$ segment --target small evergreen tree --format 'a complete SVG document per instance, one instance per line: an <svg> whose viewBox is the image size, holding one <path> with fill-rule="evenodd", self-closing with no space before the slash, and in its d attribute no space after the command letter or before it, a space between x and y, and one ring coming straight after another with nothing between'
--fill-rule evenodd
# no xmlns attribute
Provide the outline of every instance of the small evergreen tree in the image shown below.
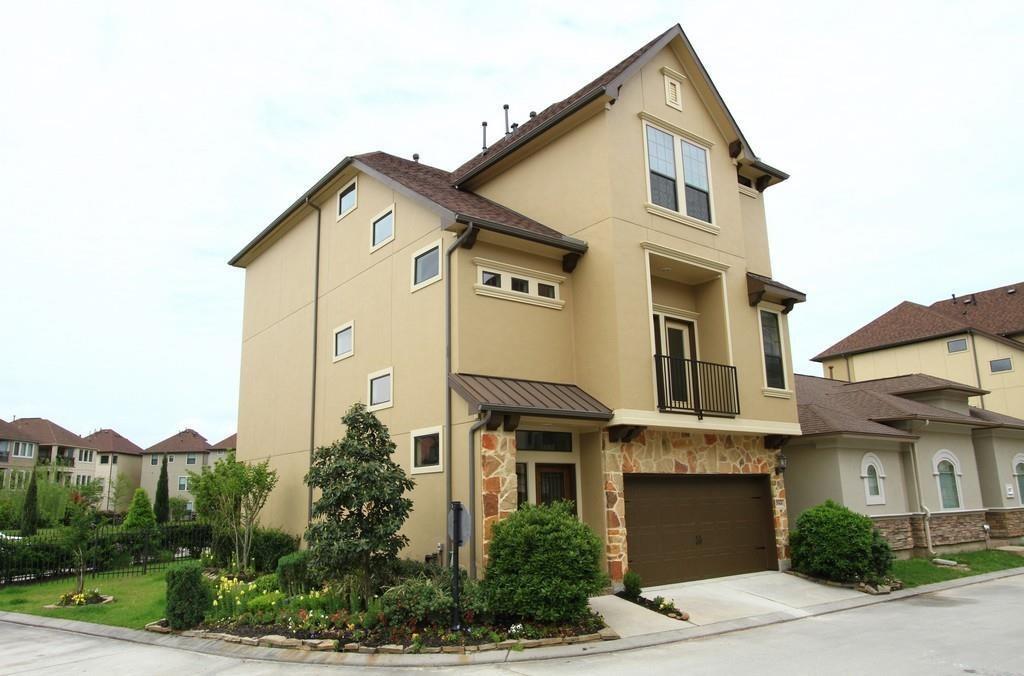
<svg viewBox="0 0 1024 676"><path fill-rule="evenodd" d="M147 495L144 489L138 487L135 491L128 513L124 521L124 526L126 530L133 531L155 531L157 523L156 517L150 503Z"/></svg>
<svg viewBox="0 0 1024 676"><path fill-rule="evenodd" d="M342 420L347 429L344 438L328 446L315 449L306 483L322 492L313 507L313 521L306 530L314 572L326 579L336 578L353 569L361 576L364 601L372 597L372 571L392 563L409 538L399 533L412 508L412 501L404 495L415 486L391 457L395 449L387 428L358 402L351 407Z"/></svg>
<svg viewBox="0 0 1024 676"><path fill-rule="evenodd" d="M35 535L37 531L39 518L38 513L38 498L37 473L31 469L31 474L24 501L22 512L20 533L22 537L27 537Z"/></svg>
<svg viewBox="0 0 1024 676"><path fill-rule="evenodd" d="M157 523L164 523L168 521L170 514L167 460L167 456L164 454L161 470L156 488L154 507L155 518Z"/></svg>

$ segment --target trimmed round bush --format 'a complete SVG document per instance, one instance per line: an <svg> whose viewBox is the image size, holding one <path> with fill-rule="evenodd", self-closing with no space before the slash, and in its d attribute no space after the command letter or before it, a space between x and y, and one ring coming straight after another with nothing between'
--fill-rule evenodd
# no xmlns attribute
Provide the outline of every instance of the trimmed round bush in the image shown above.
<svg viewBox="0 0 1024 676"><path fill-rule="evenodd" d="M254 530L250 554L254 568L257 572L266 573L275 572L280 558L297 551L299 542L297 537L278 529L269 529L259 528Z"/></svg>
<svg viewBox="0 0 1024 676"><path fill-rule="evenodd" d="M405 580L399 584L388 589L382 596L382 610L391 625L423 625L436 624L443 625L449 621L453 600L450 594L438 580L426 577L413 577Z"/></svg>
<svg viewBox="0 0 1024 676"><path fill-rule="evenodd" d="M278 588L292 596L304 593L316 586L309 569L309 562L310 554L308 550L304 550L281 556L277 562L276 579Z"/></svg>
<svg viewBox="0 0 1024 676"><path fill-rule="evenodd" d="M193 628L202 622L205 614L212 604L212 590L203 578L203 568L197 561L188 561L169 568L166 574L167 589L166 600L166 618L170 627L176 630L183 630Z"/></svg>
<svg viewBox="0 0 1024 676"><path fill-rule="evenodd" d="M587 614L587 598L602 590L608 582L600 567L602 551L601 541L588 526L577 519L572 503L562 502L549 505L525 505L507 518L494 524L484 584L490 607L496 614L536 621L553 622L573 621Z"/></svg>
<svg viewBox="0 0 1024 676"><path fill-rule="evenodd" d="M804 512L797 521L796 528L790 535L790 543L793 568L802 573L822 579L846 583L861 581L876 581L889 574L892 560L892 554L889 545L876 530L870 519L830 500Z"/></svg>
<svg viewBox="0 0 1024 676"><path fill-rule="evenodd" d="M626 572L623 578L623 591L626 597L634 600L639 598L642 592L642 581L640 575L634 571L631 570Z"/></svg>

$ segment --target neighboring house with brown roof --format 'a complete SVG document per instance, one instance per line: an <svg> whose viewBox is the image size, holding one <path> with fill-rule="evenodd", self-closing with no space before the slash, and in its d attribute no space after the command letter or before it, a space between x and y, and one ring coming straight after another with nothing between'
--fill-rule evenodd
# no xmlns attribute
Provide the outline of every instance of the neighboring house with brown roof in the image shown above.
<svg viewBox="0 0 1024 676"><path fill-rule="evenodd" d="M65 485L84 485L96 478L96 450L80 436L48 419L35 417L13 419L11 424L33 440L36 444L35 454L36 458L35 464L44 470L49 479Z"/></svg>
<svg viewBox="0 0 1024 676"><path fill-rule="evenodd" d="M229 453L235 450L237 446L237 433L234 433L214 444L211 444L208 459L208 466L213 466L219 460L225 457Z"/></svg>
<svg viewBox="0 0 1024 676"><path fill-rule="evenodd" d="M141 486L152 501L155 496L163 459L166 457L168 465L168 497L179 497L187 501L187 511L194 511L194 501L189 489L188 471L199 472L210 465L210 445L202 435L191 429L185 429L144 450L143 455L141 477Z"/></svg>
<svg viewBox="0 0 1024 676"><path fill-rule="evenodd" d="M905 555L935 550L985 547L987 524L992 539L1020 541L1024 533L1024 420L970 406L968 400L988 393L975 387L921 373L874 380L850 382L800 375L795 377L802 436L789 439L785 446L787 499L791 516L795 519L805 510L830 498L872 518L896 551Z"/></svg>
<svg viewBox="0 0 1024 676"><path fill-rule="evenodd" d="M24 488L27 484L30 472L35 467L38 454L39 444L35 437L28 431L18 426L0 419L0 488Z"/></svg>
<svg viewBox="0 0 1024 676"><path fill-rule="evenodd" d="M910 373L926 373L964 383L970 383L988 392L971 399L972 404L1004 414L1024 418L1024 282L938 301L928 306L905 301L812 358L822 363L824 375L844 380L867 380Z"/></svg>
<svg viewBox="0 0 1024 676"><path fill-rule="evenodd" d="M492 525L522 504L571 499L605 544L607 570L615 583L632 567L650 584L776 568L788 558L783 478L775 472L782 436L800 434L788 340L788 314L805 295L772 279L764 205L764 190L788 177L757 158L680 27L674 26L569 96L544 109L451 172L382 152L352 155L342 160L230 260L246 272L237 453L245 461L269 460L280 480L263 513L264 521L297 534L306 530L313 495L303 483L313 447L329 444L345 434L339 419L354 402L363 402L388 426L397 445L396 459L416 481L405 556L447 555L446 510L451 498L470 508L476 525L464 560L473 575L483 570ZM685 524L671 518L686 505L691 517ZM706 539L703 549L687 546L695 535Z"/></svg>
<svg viewBox="0 0 1024 676"><path fill-rule="evenodd" d="M125 476L132 491L140 486L143 449L113 429L105 428L96 431L84 437L84 441L96 449L96 476L102 480L104 489L101 499L101 509L114 511L128 508L125 504L118 505L114 503L114 489L120 476ZM130 501L131 493L127 497Z"/></svg>

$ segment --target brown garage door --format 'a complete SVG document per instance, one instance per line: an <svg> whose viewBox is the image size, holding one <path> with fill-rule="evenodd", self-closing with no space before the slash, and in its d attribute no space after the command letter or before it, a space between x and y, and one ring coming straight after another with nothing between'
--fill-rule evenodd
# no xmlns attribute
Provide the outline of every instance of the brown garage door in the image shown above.
<svg viewBox="0 0 1024 676"><path fill-rule="evenodd" d="M777 568L769 482L767 476L704 475L699 476L661 475L626 475L625 487L628 567L640 575L645 585L655 585L751 572Z"/></svg>

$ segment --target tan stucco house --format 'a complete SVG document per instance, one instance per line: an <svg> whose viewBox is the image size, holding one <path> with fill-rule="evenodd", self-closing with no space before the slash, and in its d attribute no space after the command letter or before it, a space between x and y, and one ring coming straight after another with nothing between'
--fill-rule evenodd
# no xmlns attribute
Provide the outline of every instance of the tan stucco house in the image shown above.
<svg viewBox="0 0 1024 676"><path fill-rule="evenodd" d="M783 448L787 459L786 483L790 515L795 519L808 508L830 499L871 517L896 552L905 555L955 549L983 548L987 539L1019 541L1024 532L1024 420L969 405L968 400L988 395L986 390L924 374L915 374L856 382L796 375L796 388L803 436L789 439Z"/></svg>
<svg viewBox="0 0 1024 676"><path fill-rule="evenodd" d="M101 509L114 510L114 487L121 476L127 477L127 484L133 491L140 486L143 448L112 429L105 428L96 431L84 437L86 443L96 449L95 468L95 476L103 483L103 491L100 504Z"/></svg>
<svg viewBox="0 0 1024 676"><path fill-rule="evenodd" d="M26 417L13 420L11 424L35 442L32 452L35 456L35 465L40 468L49 480L69 486L81 486L90 483L97 475L97 464L96 449L77 434L48 419L39 417ZM27 474L22 473L19 481L27 481Z"/></svg>
<svg viewBox="0 0 1024 676"><path fill-rule="evenodd" d="M143 450L141 477L141 487L145 490L151 501L154 499L164 457L168 460L168 497L186 499L188 512L194 511L194 499L189 490L190 485L189 472L200 472L211 465L211 448L205 437L191 429L185 429Z"/></svg>
<svg viewBox="0 0 1024 676"><path fill-rule="evenodd" d="M39 449L39 442L29 431L6 421L0 418L0 488L20 489L25 487L29 479L29 474L35 467Z"/></svg>
<svg viewBox="0 0 1024 676"><path fill-rule="evenodd" d="M1024 282L937 301L927 306L905 301L838 342L813 358L822 364L824 376L844 380L860 381L914 373L925 373L962 383L969 383L988 392L971 398L971 405L1024 419Z"/></svg>
<svg viewBox="0 0 1024 676"><path fill-rule="evenodd" d="M446 510L452 498L469 506L476 526L462 561L477 575L485 560L492 525L524 504L569 499L605 543L607 568L614 581L633 568L650 584L777 568L788 560L784 479L777 460L783 439L800 433L790 357L787 314L805 296L772 278L764 204L765 190L788 177L756 157L682 30L676 25L568 97L531 116L452 172L378 151L346 157L230 260L246 272L237 452L243 461L269 460L281 479L263 514L267 524L303 533L314 497L303 482L312 449L344 436L340 418L354 402L363 402L388 426L397 445L395 458L415 480L406 556L447 555Z"/></svg>

